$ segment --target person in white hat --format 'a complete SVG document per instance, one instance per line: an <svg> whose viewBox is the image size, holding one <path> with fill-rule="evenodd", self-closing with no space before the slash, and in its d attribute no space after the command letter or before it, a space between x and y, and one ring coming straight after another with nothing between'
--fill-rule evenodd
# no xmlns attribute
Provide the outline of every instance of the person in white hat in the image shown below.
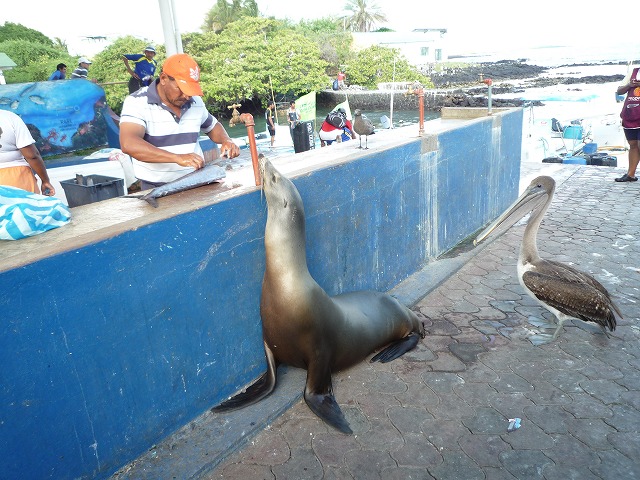
<svg viewBox="0 0 640 480"><path fill-rule="evenodd" d="M88 69L92 62L91 62L85 57L80 57L78 61L78 67L73 71L71 75L71 79L77 79L79 78L88 79Z"/></svg>
<svg viewBox="0 0 640 480"><path fill-rule="evenodd" d="M154 58L156 54L155 48L149 44L144 50L142 54L127 54L123 55L123 60L128 71L131 76L128 85L129 93L132 93L144 86L148 86L154 79L157 63ZM133 62L134 66L132 69L130 62Z"/></svg>

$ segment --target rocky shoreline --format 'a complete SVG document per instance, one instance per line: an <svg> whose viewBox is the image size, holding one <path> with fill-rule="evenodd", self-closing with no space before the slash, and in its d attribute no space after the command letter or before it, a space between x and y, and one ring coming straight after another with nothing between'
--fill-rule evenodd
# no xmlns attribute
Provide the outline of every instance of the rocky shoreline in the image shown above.
<svg viewBox="0 0 640 480"><path fill-rule="evenodd" d="M592 75L579 77L551 76L541 76L550 70L550 68L527 64L521 61L508 60L491 63L480 63L461 68L457 67L438 72L428 72L436 88L425 92L425 109L429 111L439 111L443 107L486 107L488 102L487 93L487 86L481 83L483 79L492 79L492 91L494 95L524 92L528 88L543 87L560 84L598 84L622 81L625 75ZM390 104L391 91L369 91L354 86L337 92L330 90L318 92L318 104L322 106L331 106L341 102L347 93L352 110L358 108L365 110L383 108ZM395 93L394 104L398 109L413 109L418 107L418 96ZM500 99L492 98L492 106L496 108L505 107L522 106L526 102L521 99ZM585 64L565 65L568 66L581 67ZM532 105L543 105L538 101L534 101Z"/></svg>

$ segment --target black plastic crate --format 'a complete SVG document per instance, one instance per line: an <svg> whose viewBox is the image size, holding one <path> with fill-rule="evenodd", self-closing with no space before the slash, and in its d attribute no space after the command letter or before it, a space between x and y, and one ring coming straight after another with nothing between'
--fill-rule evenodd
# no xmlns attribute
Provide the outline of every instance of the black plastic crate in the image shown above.
<svg viewBox="0 0 640 480"><path fill-rule="evenodd" d="M69 207L74 207L109 199L124 195L124 179L98 175L76 175L75 179L64 180L60 182L65 192Z"/></svg>

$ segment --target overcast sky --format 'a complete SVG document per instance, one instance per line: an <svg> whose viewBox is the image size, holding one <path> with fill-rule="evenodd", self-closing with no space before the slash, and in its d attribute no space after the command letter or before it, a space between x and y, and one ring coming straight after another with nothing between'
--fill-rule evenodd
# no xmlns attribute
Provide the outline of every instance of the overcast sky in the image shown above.
<svg viewBox="0 0 640 480"><path fill-rule="evenodd" d="M552 45L590 45L627 42L640 46L640 32L630 24L624 22L629 13L628 4L617 0L606 2L575 2L559 0L538 0L527 2L516 2L510 0L475 1L463 0L375 0L376 4L389 21L386 26L398 31L409 31L415 28L446 28L450 46L449 53L470 53L499 50L505 47L529 47ZM36 0L3 0L0 9L0 24L8 21L21 24L40 31L52 38L58 37L66 40L73 54L92 55L94 49L85 37L98 36L118 37L130 34L157 43L163 43L162 28L157 0L111 0L101 3L91 2ZM325 0L321 2L282 0L257 0L261 15L294 20L320 18L331 15L342 16L346 0ZM215 0L174 0L180 31L184 33L199 30L207 11L215 4Z"/></svg>

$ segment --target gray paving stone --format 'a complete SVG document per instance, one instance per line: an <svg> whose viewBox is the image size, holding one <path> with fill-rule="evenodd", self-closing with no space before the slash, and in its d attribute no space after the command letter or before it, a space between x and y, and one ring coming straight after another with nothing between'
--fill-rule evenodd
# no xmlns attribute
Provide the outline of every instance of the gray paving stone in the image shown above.
<svg viewBox="0 0 640 480"><path fill-rule="evenodd" d="M292 451L292 456L290 460L283 464L271 468L277 479L287 479L294 478L302 480L313 480L322 479L324 473L322 466L315 455L312 449L303 448L297 448Z"/></svg>
<svg viewBox="0 0 640 480"><path fill-rule="evenodd" d="M474 416L462 419L462 423L474 434L500 434L506 431L508 424L508 419L491 407L476 407Z"/></svg>
<svg viewBox="0 0 640 480"><path fill-rule="evenodd" d="M592 452L594 451L584 443L571 435L563 434L552 434L551 436L554 441L553 447L544 450L543 453L552 460L556 466L578 466L586 468L600 464L600 458Z"/></svg>
<svg viewBox="0 0 640 480"><path fill-rule="evenodd" d="M318 459L323 466L334 466L339 467L344 465L345 454L351 451L360 449L360 445L356 440L356 436L336 436L328 434L320 434L314 437L312 441L312 447Z"/></svg>
<svg viewBox="0 0 640 480"><path fill-rule="evenodd" d="M636 432L640 431L640 412L636 409L630 406L622 404L624 405L613 405L611 409L613 413L612 417L605 419L605 422L609 425L613 427L619 432Z"/></svg>
<svg viewBox="0 0 640 480"><path fill-rule="evenodd" d="M425 468L405 467L391 467L384 470L383 471L381 476L386 480L436 480L428 472Z"/></svg>
<svg viewBox="0 0 640 480"><path fill-rule="evenodd" d="M510 450L504 452L499 455L500 460L505 468L515 477L519 479L536 479L543 478L543 472L545 467L554 463L540 451L532 450Z"/></svg>
<svg viewBox="0 0 640 480"><path fill-rule="evenodd" d="M534 423L548 434L559 433L566 433L567 429L566 422L574 418L574 417L565 411L554 406L550 406L546 405L542 406L535 405L530 407L525 407L524 412L525 415L528 420Z"/></svg>
<svg viewBox="0 0 640 480"><path fill-rule="evenodd" d="M529 382L520 376L513 373L501 373L498 380L490 383L490 386L500 393L525 393L534 391L534 386Z"/></svg>
<svg viewBox="0 0 640 480"><path fill-rule="evenodd" d="M543 472L545 480L601 480L601 477L595 474L587 468L578 464L574 465L564 465L560 466L556 465L546 465Z"/></svg>
<svg viewBox="0 0 640 480"><path fill-rule="evenodd" d="M577 419L567 422L568 429L571 434L592 448L598 450L607 450L612 448L612 445L608 442L607 437L608 434L615 432L615 430L600 419Z"/></svg>
<svg viewBox="0 0 640 480"><path fill-rule="evenodd" d="M423 422L435 418L426 409L425 407L407 407L401 406L399 407L392 407L388 409L387 414L393 425L398 429L402 436L406 438L407 434L423 434Z"/></svg>
<svg viewBox="0 0 640 480"><path fill-rule="evenodd" d="M386 470L397 466L395 462L386 450L374 450L366 449L364 450L357 450L347 453L345 463L350 474L357 480L382 479L382 472ZM286 478L299 478L294 476Z"/></svg>
<svg viewBox="0 0 640 480"><path fill-rule="evenodd" d="M440 372L430 372L422 375L423 380L432 390L438 394L442 394L453 393L453 386L463 384L464 380L458 375L454 373Z"/></svg>
<svg viewBox="0 0 640 480"><path fill-rule="evenodd" d="M620 398L623 393L627 392L626 388L618 384L612 380L589 380L580 383L580 385L586 392L600 400L606 404L611 404L619 401Z"/></svg>
<svg viewBox="0 0 640 480"><path fill-rule="evenodd" d="M616 450L596 451L595 453L601 458L601 463L595 467L591 467L591 471L605 479L627 479L632 480L640 478L640 463L637 458L631 459Z"/></svg>
<svg viewBox="0 0 640 480"><path fill-rule="evenodd" d="M570 413L575 417L584 419L593 418L607 418L613 415L611 408L596 398L586 393L584 394L571 394L573 401L562 406L564 410Z"/></svg>
<svg viewBox="0 0 640 480"><path fill-rule="evenodd" d="M499 457L500 453L511 449L510 445L503 441L499 435L490 435L468 434L459 438L458 443L464 452L478 464L482 467L491 467L500 468L501 464Z"/></svg>
<svg viewBox="0 0 640 480"><path fill-rule="evenodd" d="M485 477L483 472L476 463L471 460L463 451L448 451L443 454L444 462L440 465L436 467L428 467L428 472L436 478L445 479L449 478L454 479L477 480L484 480Z"/></svg>
<svg viewBox="0 0 640 480"><path fill-rule="evenodd" d="M633 432L613 432L608 434L607 439L617 450L632 460L640 461L640 434L637 430Z"/></svg>
<svg viewBox="0 0 640 480"><path fill-rule="evenodd" d="M391 456L397 463L401 467L419 467L424 468L435 465L441 464L443 460L440 452L428 441L424 435L420 434L409 434L404 435L405 441L404 445L395 450L390 451Z"/></svg>

